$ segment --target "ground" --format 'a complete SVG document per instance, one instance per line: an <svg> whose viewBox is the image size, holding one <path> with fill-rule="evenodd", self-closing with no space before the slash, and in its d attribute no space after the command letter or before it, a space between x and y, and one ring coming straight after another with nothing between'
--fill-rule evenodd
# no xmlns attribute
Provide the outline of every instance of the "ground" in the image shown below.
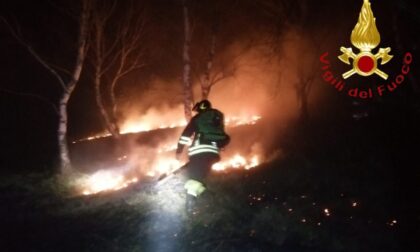
<svg viewBox="0 0 420 252"><path fill-rule="evenodd" d="M296 129L282 138L281 148L285 151L281 158L247 171L242 170L233 172L212 174L207 183L209 189L199 203L198 214L188 215L182 209L182 194L176 191L178 181L175 177L159 189L138 185L113 193L106 193L88 197L68 195L60 182L62 178L54 174L40 173L29 173L3 176L0 183L2 240L2 251L285 251L289 252L324 251L402 251L409 240L404 233L409 224L408 210L415 203L405 192L414 186L406 184L406 174L401 173L410 161L405 158L412 153L407 145L410 140L399 127L385 138L377 124L369 122L358 122L350 126L343 123L339 128L330 124L312 125L310 129ZM394 129L386 126L385 131Z"/></svg>

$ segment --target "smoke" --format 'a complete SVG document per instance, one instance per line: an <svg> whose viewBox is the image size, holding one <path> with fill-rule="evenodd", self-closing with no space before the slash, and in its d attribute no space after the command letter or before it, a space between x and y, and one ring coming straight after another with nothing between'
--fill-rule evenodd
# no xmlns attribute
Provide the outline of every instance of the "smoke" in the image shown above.
<svg viewBox="0 0 420 252"><path fill-rule="evenodd" d="M294 29L290 29L279 43L280 52L273 56L273 48L264 44L267 40L256 41L254 46L238 42L232 44L216 54L215 65L213 73L222 77L220 81L212 87L209 99L214 107L222 111L228 120L232 118L250 118L257 115L263 119L255 125L226 129L232 137L232 142L226 149L225 156L232 155L239 153L246 156L257 155L264 159L278 155L282 152L279 147L279 143L286 128L296 122L299 114L299 104L296 93L296 87L302 79L310 75L316 75L317 67L316 49L308 39ZM161 128L185 126L186 122L183 113L182 78L167 80L156 77L150 79L149 87L140 94L136 93L129 99L122 101L122 118L120 126L123 132L144 131ZM137 146L136 153L143 153L143 157L139 157L137 161L143 167L155 166L151 153L165 145L176 144L179 132L169 137L155 139L153 150L143 150L144 146ZM195 75L193 92L196 101L200 100L201 92L199 78ZM316 100L317 95L310 95L310 104ZM311 94L318 93L317 89L312 88ZM144 155L149 157L145 164ZM219 69L222 65L226 69Z"/></svg>
<svg viewBox="0 0 420 252"><path fill-rule="evenodd" d="M142 110L136 109L131 109L124 115L125 121L124 119L121 125L121 133L139 132L144 131L149 131L154 129L165 128L172 128L185 125L185 120L183 117L183 109L182 105L179 105L171 107L165 103L154 107L149 107L146 111L142 112Z"/></svg>
<svg viewBox="0 0 420 252"><path fill-rule="evenodd" d="M251 114L255 113L267 118L274 118L278 122L285 122L292 118L296 111L296 107L295 96L292 82L281 80L285 76L289 75L290 68L282 68L281 61L277 58L271 58L267 56L271 49L263 46L254 47L245 52L241 52L242 50L241 45L234 45L228 50L239 51L239 53L231 53L240 56L236 60L236 70L234 76L223 80L215 86L210 97L215 104L228 114L241 115Z"/></svg>
<svg viewBox="0 0 420 252"><path fill-rule="evenodd" d="M313 80L311 91L308 97L310 112L314 111L314 104L320 102L322 92L315 78L318 74L316 47L311 41L294 29L290 29L279 42L278 51L274 53L272 47L266 46L266 40L256 41L254 47L237 42L226 47L216 55L214 74L233 73L225 75L211 90L209 99L215 107L224 113L227 124L226 131L231 137L231 142L221 153L221 160L214 169L219 170L242 167L249 169L261 163L283 157L283 139L289 129L299 123L300 107L297 91L303 80ZM123 181L146 176L155 177L170 172L180 167L188 158L185 150L183 160L179 161L175 160L175 151L180 133L186 124L184 113L182 91L183 87L180 79L155 77L148 78L148 83L143 83L139 92L138 86L126 85L133 90L126 92L130 95L119 101L121 117L119 125L122 133L147 132L143 134L124 135L123 159L130 168L122 173ZM194 96L196 101L200 99L201 91L198 77L194 77ZM114 181L110 178L108 184L101 181L100 186L113 185ZM228 71L220 66L229 67ZM255 118L261 118L257 122Z"/></svg>

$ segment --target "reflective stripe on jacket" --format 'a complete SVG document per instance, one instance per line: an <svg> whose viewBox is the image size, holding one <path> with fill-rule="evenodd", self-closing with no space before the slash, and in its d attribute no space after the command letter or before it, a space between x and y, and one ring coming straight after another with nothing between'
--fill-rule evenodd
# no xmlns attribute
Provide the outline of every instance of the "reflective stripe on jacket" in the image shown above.
<svg viewBox="0 0 420 252"><path fill-rule="evenodd" d="M219 149L216 144L217 143L212 142L211 144L200 144L199 140L197 139L194 143L188 150L188 155L191 156L202 153L212 153L219 154Z"/></svg>

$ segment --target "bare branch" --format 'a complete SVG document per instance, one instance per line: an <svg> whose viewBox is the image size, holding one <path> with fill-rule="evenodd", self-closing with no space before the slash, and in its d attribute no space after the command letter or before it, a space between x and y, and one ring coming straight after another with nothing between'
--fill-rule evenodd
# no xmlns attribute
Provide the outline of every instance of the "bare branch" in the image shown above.
<svg viewBox="0 0 420 252"><path fill-rule="evenodd" d="M26 46L29 51L35 58L35 59L55 76L59 82L62 88L66 91L68 90L68 89L64 81L60 75L49 65L43 59L35 50L28 45L26 45Z"/></svg>
<svg viewBox="0 0 420 252"><path fill-rule="evenodd" d="M66 8L62 6L60 6L56 3L57 1L50 0L46 0L49 4L57 10L67 15L68 16L72 19L76 21L77 21L78 17L77 19L78 14L69 10L69 8Z"/></svg>
<svg viewBox="0 0 420 252"><path fill-rule="evenodd" d="M94 2L98 5L93 11L93 17L95 24L95 31L93 34L95 42L95 50L93 56L96 62L94 62L95 74L95 90L97 98L97 102L108 129L114 128L110 132L115 136L113 132L117 132L116 113L116 98L115 91L120 79L131 72L146 65L142 60L144 53L144 49L142 49L141 40L143 39L145 22L144 14L139 12L135 5L137 1L129 1L127 5L122 5L127 9L124 9L124 16L120 17L115 9L116 0L113 0L112 6L108 5L104 7L101 5L103 1L98 0ZM102 101L105 100L104 95L109 96L113 114L108 114L107 109ZM106 85L107 93L102 92L100 87ZM107 28L112 24L112 28ZM122 9L117 10L122 12Z"/></svg>
<svg viewBox="0 0 420 252"><path fill-rule="evenodd" d="M227 74L221 73L221 75L217 77L217 75L210 84L210 86L212 86L216 84L222 80L230 77L233 77L234 75L235 70L233 70Z"/></svg>
<svg viewBox="0 0 420 252"><path fill-rule="evenodd" d="M118 77L118 79L119 79L124 76L133 71L136 70L140 69L146 66L146 64L144 63L140 64L134 65L136 64L134 64L130 66L130 67L123 71L122 71Z"/></svg>
<svg viewBox="0 0 420 252"><path fill-rule="evenodd" d="M195 79L199 79L198 80L200 84L200 86L204 86L205 85L205 81L203 77L201 76L200 75L197 71L196 68L192 67L194 68L191 68L191 70L192 74Z"/></svg>
<svg viewBox="0 0 420 252"><path fill-rule="evenodd" d="M47 104L51 106L56 114L59 115L59 111L56 105L55 104L44 97L39 95L30 93L18 92L6 89L0 88L0 92L2 92L18 96L23 96L27 97L34 98Z"/></svg>
<svg viewBox="0 0 420 252"><path fill-rule="evenodd" d="M114 53L114 54L118 54L119 53L114 51L117 51L115 50L117 46L119 41L116 39L114 39L109 47L107 51L106 53L105 51L104 58L108 58ZM111 64L113 63L108 63Z"/></svg>
<svg viewBox="0 0 420 252"><path fill-rule="evenodd" d="M223 79L223 72L219 72L215 74L214 73L211 77L211 80L209 84L213 83L217 83L218 82L222 79Z"/></svg>
<svg viewBox="0 0 420 252"><path fill-rule="evenodd" d="M3 16L0 16L0 18L5 24L9 30L12 36L16 39L18 43L25 47L34 58L43 66L55 76L64 90L67 91L67 87L64 81L60 75L56 72L54 68L53 68L35 51L28 43L24 41L20 35L10 24Z"/></svg>
<svg viewBox="0 0 420 252"><path fill-rule="evenodd" d="M50 62L46 62L47 64L53 68L57 69L57 70L62 72L63 73L67 74L67 75L71 76L72 74L69 70L64 68L60 66Z"/></svg>

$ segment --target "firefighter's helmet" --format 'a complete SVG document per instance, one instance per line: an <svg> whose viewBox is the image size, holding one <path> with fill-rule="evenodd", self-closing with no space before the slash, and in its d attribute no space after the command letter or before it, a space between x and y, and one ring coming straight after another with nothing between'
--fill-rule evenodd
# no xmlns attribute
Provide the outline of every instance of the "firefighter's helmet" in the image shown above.
<svg viewBox="0 0 420 252"><path fill-rule="evenodd" d="M211 108L212 106L210 102L211 101L207 101L209 100L206 100L206 99L196 103L193 108L193 111L200 112L204 111Z"/></svg>

